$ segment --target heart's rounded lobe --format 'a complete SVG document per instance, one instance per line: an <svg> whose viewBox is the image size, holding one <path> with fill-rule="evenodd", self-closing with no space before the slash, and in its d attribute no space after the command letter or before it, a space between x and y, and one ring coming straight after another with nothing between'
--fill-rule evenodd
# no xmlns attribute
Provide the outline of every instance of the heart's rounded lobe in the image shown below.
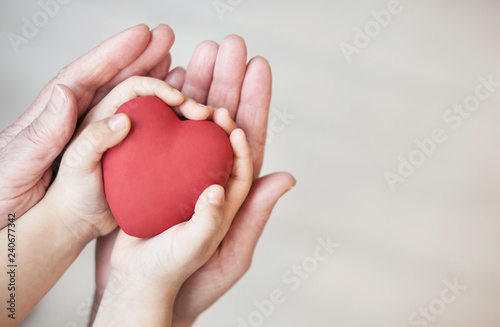
<svg viewBox="0 0 500 327"><path fill-rule="evenodd" d="M181 222L188 220L193 214L196 201L205 188L213 184L225 185L232 169L233 155L231 144L225 132L215 123L208 121L181 121L172 110L159 98L153 96L137 97L123 104L115 113L126 113L131 121L131 131L124 141L104 153L102 164L105 194L113 215L121 228L129 235L142 238L154 236Z"/></svg>

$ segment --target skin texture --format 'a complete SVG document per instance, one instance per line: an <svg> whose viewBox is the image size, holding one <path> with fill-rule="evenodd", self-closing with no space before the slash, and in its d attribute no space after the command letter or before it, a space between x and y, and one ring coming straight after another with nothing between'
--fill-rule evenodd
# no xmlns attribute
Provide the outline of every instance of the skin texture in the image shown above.
<svg viewBox="0 0 500 327"><path fill-rule="evenodd" d="M52 166L74 134L78 118L84 116L89 108L97 104L118 84L133 75L146 75L169 82L195 100L213 107L225 107L246 134L253 160L253 184L248 196L233 220L226 236L208 262L190 276L180 288L173 306L173 326L190 326L198 315L229 289L249 268L254 249L272 210L278 199L296 183L289 173L277 173L258 178L263 158L271 89L271 71L265 59L258 57L246 62L246 49L243 39L231 35L219 45L210 41L203 42L196 50L187 69L177 68L170 71L170 48L174 41L173 31L166 25L160 25L151 31L144 24L129 29L107 40L90 52L65 68L44 87L35 101L15 123L0 133L0 229L0 241L5 243L8 213L15 213L24 239L42 240L48 234L39 229L29 228L38 224L57 225L58 229L50 232L61 242L52 242L51 247L35 249L34 254L61 251L49 261L34 260L23 263L26 273L30 264L43 267L59 267L51 274L56 280L75 258L90 238L101 234L92 224L85 227L57 224L59 215L40 205L37 210L28 213L45 195L53 176ZM100 238L97 245L96 296L96 307L108 282L111 269L111 251L118 231L114 231L108 237ZM43 287L25 296L35 305L54 283L43 279L32 279L32 283L44 282ZM209 287L208 281L221 280L215 287ZM19 316L26 315L30 309L29 304ZM106 233L112 227L105 227L101 232ZM28 253L31 249L25 248L22 253ZM30 276L19 277L27 281ZM219 115L216 110L213 119ZM209 117L213 109L209 108Z"/></svg>
<svg viewBox="0 0 500 327"><path fill-rule="evenodd" d="M239 127L245 132L250 146L253 160L253 176L254 182L248 196L235 217L226 235L214 253L205 264L192 274L182 285L174 302L172 326L191 326L198 316L232 287L249 269L255 248L273 208L280 197L295 185L295 179L289 173L276 173L258 178L263 161L268 118L272 87L272 74L268 63L263 57L256 57L247 62L247 52L244 40L237 36L227 36L220 45L211 41L204 41L195 50L187 69L176 68L166 76L156 76L164 79L180 90L189 98L209 106L226 108ZM98 240L96 251L96 290L93 314L95 314L106 285L110 271L110 260L116 232Z"/></svg>
<svg viewBox="0 0 500 327"><path fill-rule="evenodd" d="M107 326L111 325L130 326L144 325L157 326L166 326L171 324L173 312L173 306L177 292L187 278L209 259L217 248L231 224L232 220L248 194L252 182L253 170L251 151L243 131L238 129L225 109L215 111L191 101L185 101L176 107L177 111L189 117L201 117L210 118L222 127L228 135L233 148L233 167L230 178L224 189L217 185L210 186L200 197L196 205L194 216L187 222L179 224L159 235L146 239L139 239L127 235L121 231L116 232L117 237L111 259L112 274L107 283L106 290L113 301L101 304L93 326ZM77 133L77 138L64 155L60 173L64 175L65 158L82 138L86 140L85 133L92 135L92 127L109 118L100 119L104 116L112 116L121 103L140 94L145 95L155 94L160 97L168 104L176 104L178 100L164 81L133 77L121 84L115 89L88 114ZM130 284L117 292L115 275L126 275ZM104 200L101 177L96 179L101 183L92 189L99 189L97 199ZM80 181L78 189L87 189ZM64 193L54 198L64 199ZM145 301L137 300L147 294ZM59 175L54 184L62 188L58 183ZM74 208L74 204L68 207Z"/></svg>
<svg viewBox="0 0 500 327"><path fill-rule="evenodd" d="M101 164L101 158L103 153L123 140L130 130L130 121L125 114L112 115L114 112L103 119L91 121L85 120L73 137L62 158L58 174L42 200L25 213L16 223L14 229L22 233L10 232L23 241L16 243L16 251L19 255L15 261L19 267L16 287L16 320L10 319L5 315L0 316L0 325L5 326L13 326L22 321L31 310L52 287L87 244L98 236L107 235L115 229L117 225L106 200L104 193ZM184 113L186 117L208 117L211 112L207 107L186 100L179 92L163 81L150 78L132 77L115 88L90 112L115 110L124 101L134 98L140 94L157 96L167 103L175 107L177 112ZM199 208L198 215L204 217L212 207L209 205ZM8 227L0 231L0 239L7 244ZM0 274L0 282L7 286L11 277L7 274ZM10 294L1 291L0 295L1 301L7 301ZM251 170L246 182L249 189L251 181ZM241 137L238 149L246 146ZM7 257L6 247L0 250L3 256ZM206 238L194 238L193 244L197 244L197 240L206 240ZM181 265L174 265L174 270L185 268ZM240 195L242 202L249 190ZM147 311L135 306L136 311ZM152 252L149 257L152 261L155 257ZM172 320L168 318L158 317L158 322L163 319ZM224 120L231 120L227 113ZM125 292L121 300L127 299ZM88 117L98 117L89 113ZM173 304L174 296L169 300ZM251 169L251 163L246 164ZM160 245L159 249L166 248Z"/></svg>
<svg viewBox="0 0 500 327"><path fill-rule="evenodd" d="M155 74L168 66L169 51L174 39L173 31L166 25L160 25L151 32L146 25L139 25L126 30L107 40L90 52L62 70L44 87L35 101L16 122L0 133L0 228L6 227L8 213L15 213L18 218L42 199L52 178L52 165L72 136L76 126L77 118L82 116L90 106L99 102L111 89L130 76L137 75ZM63 94L59 99L51 96L57 84L66 85L62 89ZM60 108L60 112L53 112L51 108Z"/></svg>
<svg viewBox="0 0 500 327"><path fill-rule="evenodd" d="M179 224L152 238L140 239L129 236L119 230L111 259L112 274L105 289L113 300L100 306L94 326L107 326L111 325L130 326L144 325L153 326L171 326L174 300L179 289L186 279L210 258L225 235L237 211L248 194L252 180L252 160L249 146L241 129L233 129L228 131L234 154L234 163L231 176L225 188L215 185L208 188L200 197L195 208L195 213L189 221ZM113 279L115 275L127 276L130 285L115 292L109 285L114 283ZM135 296L127 296L131 293L140 294L140 298L145 298L145 302L137 301L131 303ZM230 120L229 114L225 119Z"/></svg>

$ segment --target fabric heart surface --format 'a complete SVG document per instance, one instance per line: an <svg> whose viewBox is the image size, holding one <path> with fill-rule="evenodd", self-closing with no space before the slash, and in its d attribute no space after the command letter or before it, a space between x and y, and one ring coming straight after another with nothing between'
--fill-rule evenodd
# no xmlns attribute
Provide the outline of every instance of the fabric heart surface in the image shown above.
<svg viewBox="0 0 500 327"><path fill-rule="evenodd" d="M194 212L195 203L202 192L209 186L215 184L225 186L231 172L233 160L233 152L228 136L219 126L210 121L202 121L180 120L172 109L159 98L152 96L145 96L133 99L123 104L115 113L126 113L131 121L131 129L129 134L121 143L105 152L102 163L105 194L113 215L123 231L132 236L143 238L154 236L177 224L190 219Z"/></svg>

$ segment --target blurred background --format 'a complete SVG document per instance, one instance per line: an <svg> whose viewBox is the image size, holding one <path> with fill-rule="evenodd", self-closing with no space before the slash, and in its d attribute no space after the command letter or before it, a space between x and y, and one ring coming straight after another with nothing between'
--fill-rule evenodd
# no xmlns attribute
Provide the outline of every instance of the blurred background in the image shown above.
<svg viewBox="0 0 500 327"><path fill-rule="evenodd" d="M277 204L257 249L251 269L245 277L199 319L195 326L257 326L424 326L500 326L500 200L500 150L498 140L500 136L500 43L498 39L500 2L492 0L460 1L403 0L311 1L216 0L69 1L27 42L13 47L7 33L22 35L23 24L43 9L38 1L0 1L0 103L0 129L8 127L32 102L42 87L62 68L112 35L141 22L152 27L167 22L177 34L172 50L173 66L186 66L197 43L209 39L219 42L228 34L239 34L246 39L249 56L262 55L270 61L273 71L273 98L270 116L277 123L270 129L263 174L283 169L294 174L299 184ZM94 285L94 243L90 244L57 284L24 321L23 327L48 326L85 327ZM272 310L261 308L275 291L284 294ZM336 246L319 260L315 249L328 241Z"/></svg>

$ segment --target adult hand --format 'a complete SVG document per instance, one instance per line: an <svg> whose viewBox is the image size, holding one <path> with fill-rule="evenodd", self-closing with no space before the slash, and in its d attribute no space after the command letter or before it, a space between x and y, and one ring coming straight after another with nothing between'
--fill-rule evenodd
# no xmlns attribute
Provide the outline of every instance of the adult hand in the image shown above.
<svg viewBox="0 0 500 327"><path fill-rule="evenodd" d="M140 25L129 29L108 40L64 69L44 87L35 101L25 113L13 124L0 134L0 241L7 241L7 227L9 214L22 219L16 224L28 241L18 244L18 251L26 254L16 259L16 263L24 267L29 278L21 278L19 291L20 303L15 320L2 316L0 325L16 325L21 322L31 309L51 288L90 240L85 237L84 233L72 233L78 230L78 226L66 226L45 205L35 206L45 195L52 178L52 165L73 135L78 117L83 115L91 105L101 100L111 88L132 75L147 75L155 77L168 71L170 64L169 50L174 40L174 34L168 26L162 24L150 32L148 26ZM51 233L58 236L47 242L48 231L45 227L49 227ZM4 300L8 293L2 292L0 297ZM53 267L49 270L43 268L48 266ZM45 265L39 265L41 259Z"/></svg>
<svg viewBox="0 0 500 327"><path fill-rule="evenodd" d="M165 76L165 80L199 103L227 108L239 127L244 130L251 148L253 159L254 183L247 198L235 217L227 234L214 254L204 265L187 279L181 288L175 301L172 326L190 326L202 311L207 309L243 276L249 268L255 248L273 208L280 197L295 185L295 179L289 173L276 173L258 178L263 160L272 85L271 69L267 61L260 57L254 57L247 65L247 55L245 41L237 36L229 36L222 41L221 45L211 41L202 42L196 49L186 70L177 67ZM110 271L110 257L117 232L98 240L96 254L96 292L94 306L94 314L99 303L106 285Z"/></svg>
<svg viewBox="0 0 500 327"><path fill-rule="evenodd" d="M52 165L72 136L76 126L77 118L83 115L91 105L96 104L115 86L132 75L148 75L152 77L162 76L168 72L171 63L169 51L174 41L173 31L167 25L160 25L151 32L146 25L139 25L126 30L107 40L87 54L66 67L44 87L35 101L18 120L0 134L0 229L6 227L9 213L15 213L16 217L20 217L43 197L52 178Z"/></svg>

